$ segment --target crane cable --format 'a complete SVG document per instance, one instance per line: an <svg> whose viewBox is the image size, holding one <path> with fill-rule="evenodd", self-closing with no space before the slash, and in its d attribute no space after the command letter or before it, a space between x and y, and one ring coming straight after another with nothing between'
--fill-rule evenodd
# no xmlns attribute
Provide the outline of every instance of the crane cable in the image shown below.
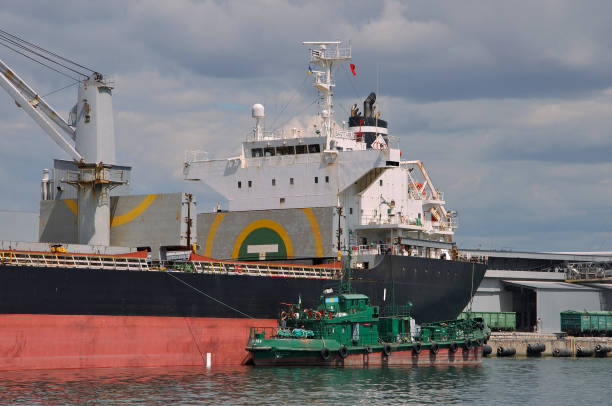
<svg viewBox="0 0 612 406"><path fill-rule="evenodd" d="M82 65L55 53L45 49L33 43L27 41L15 35L9 33L1 29L0 28L0 33L6 36L8 36L16 40L45 53L53 56L61 60L83 69L92 73L98 72L97 71ZM84 75L87 76L89 75Z"/></svg>
<svg viewBox="0 0 612 406"><path fill-rule="evenodd" d="M35 55L57 65L58 65L72 72L85 77L89 76L86 74L71 68L46 56L19 43L1 34L0 35L0 39L24 50L25 51ZM13 48L11 49L25 56L27 56ZM5 46L9 47L8 45L4 44Z"/></svg>
<svg viewBox="0 0 612 406"><path fill-rule="evenodd" d="M0 42L0 45L10 49L19 54L41 65L62 75L71 79L76 82L79 82L80 80L73 77L40 61L36 60L36 59L25 54L15 49L10 46Z"/></svg>

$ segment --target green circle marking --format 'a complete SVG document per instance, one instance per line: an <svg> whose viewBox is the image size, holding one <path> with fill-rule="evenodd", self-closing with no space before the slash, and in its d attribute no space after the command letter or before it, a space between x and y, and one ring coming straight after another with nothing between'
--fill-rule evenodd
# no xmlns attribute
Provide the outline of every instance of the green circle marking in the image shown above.
<svg viewBox="0 0 612 406"><path fill-rule="evenodd" d="M269 228L258 228L249 233L240 246L238 259L243 260L256 260L260 259L260 254L257 252L248 252L249 245L252 249L263 249L263 246L276 246L276 252L266 251L265 254L265 259L287 259L287 250L282 238L277 232Z"/></svg>

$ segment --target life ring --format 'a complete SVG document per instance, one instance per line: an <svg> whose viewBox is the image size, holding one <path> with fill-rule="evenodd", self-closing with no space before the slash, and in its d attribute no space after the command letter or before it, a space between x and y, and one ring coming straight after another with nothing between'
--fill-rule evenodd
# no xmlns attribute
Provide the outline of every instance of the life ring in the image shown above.
<svg viewBox="0 0 612 406"><path fill-rule="evenodd" d="M280 315L281 319L282 321L283 319L283 321L287 319L287 313L286 311L282 311Z"/></svg>
<svg viewBox="0 0 612 406"><path fill-rule="evenodd" d="M412 350L414 354L419 354L421 351L421 343L419 342L413 343Z"/></svg>
<svg viewBox="0 0 612 406"><path fill-rule="evenodd" d="M437 354L439 350L439 345L435 342L431 344L430 349L431 353L436 354Z"/></svg>
<svg viewBox="0 0 612 406"><path fill-rule="evenodd" d="M345 359L348 355L348 350L346 346L343 345L339 347L338 353L340 357L340 358Z"/></svg>
<svg viewBox="0 0 612 406"><path fill-rule="evenodd" d="M243 273L241 265L235 265L235 271L238 273Z"/></svg>
<svg viewBox="0 0 612 406"><path fill-rule="evenodd" d="M391 345L387 343L388 344L384 344L382 351L385 356L389 356L391 353Z"/></svg>
<svg viewBox="0 0 612 406"><path fill-rule="evenodd" d="M456 342L451 342L449 345L449 350L451 353L455 353L458 349L458 346Z"/></svg>
<svg viewBox="0 0 612 406"><path fill-rule="evenodd" d="M472 341L470 339L466 339L464 343L464 347L467 351L468 350L472 347Z"/></svg>
<svg viewBox="0 0 612 406"><path fill-rule="evenodd" d="M328 348L327 347L323 347L320 352L320 357L321 355L322 360L326 361L329 360L330 356L330 352Z"/></svg>
<svg viewBox="0 0 612 406"><path fill-rule="evenodd" d="M314 313L314 317L316 320L320 320L321 318L321 314L319 312L315 312L317 313Z"/></svg>

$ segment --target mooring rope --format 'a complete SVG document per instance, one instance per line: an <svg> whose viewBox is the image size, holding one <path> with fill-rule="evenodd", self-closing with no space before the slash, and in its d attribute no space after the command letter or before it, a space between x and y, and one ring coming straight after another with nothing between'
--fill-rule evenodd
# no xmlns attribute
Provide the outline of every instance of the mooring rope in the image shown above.
<svg viewBox="0 0 612 406"><path fill-rule="evenodd" d="M167 274L180 282L185 285L191 288L199 293L216 302L248 318L254 319L255 317L249 315L213 297L198 289L192 285L186 282L174 275L170 272L168 270Z"/></svg>

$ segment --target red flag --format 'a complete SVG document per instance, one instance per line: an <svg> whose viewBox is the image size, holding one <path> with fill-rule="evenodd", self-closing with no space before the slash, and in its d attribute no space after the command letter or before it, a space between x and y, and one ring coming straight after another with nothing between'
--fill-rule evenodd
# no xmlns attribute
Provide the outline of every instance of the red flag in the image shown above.
<svg viewBox="0 0 612 406"><path fill-rule="evenodd" d="M356 66L352 63L350 63L350 68L353 75L356 76Z"/></svg>

